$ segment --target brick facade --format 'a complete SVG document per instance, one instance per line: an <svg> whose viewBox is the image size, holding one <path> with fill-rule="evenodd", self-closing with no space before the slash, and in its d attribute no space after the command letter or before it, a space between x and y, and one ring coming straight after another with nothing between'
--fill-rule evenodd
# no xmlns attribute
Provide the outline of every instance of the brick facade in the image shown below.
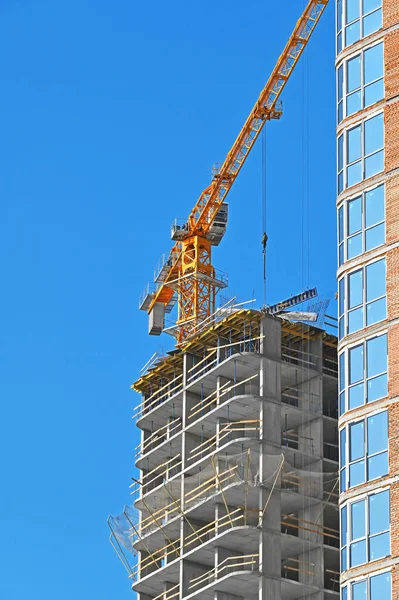
<svg viewBox="0 0 399 600"><path fill-rule="evenodd" d="M384 39L385 45L384 49L385 59L385 93L387 101L399 95L399 29L396 30L387 34Z"/></svg>
<svg viewBox="0 0 399 600"><path fill-rule="evenodd" d="M386 244L393 244L399 240L399 172L387 178L385 191L386 197Z"/></svg>
<svg viewBox="0 0 399 600"><path fill-rule="evenodd" d="M383 27L386 28L393 26L399 23L399 4L397 0L383 0Z"/></svg>

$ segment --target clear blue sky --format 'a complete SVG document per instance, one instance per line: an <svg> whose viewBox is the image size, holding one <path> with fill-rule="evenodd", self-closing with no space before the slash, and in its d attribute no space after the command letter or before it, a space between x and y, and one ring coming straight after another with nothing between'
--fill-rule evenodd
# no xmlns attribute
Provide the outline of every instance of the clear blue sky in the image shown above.
<svg viewBox="0 0 399 600"><path fill-rule="evenodd" d="M145 2L89 0L8 0L0 6L1 99L0 186L1 202L0 238L1 264L1 483L0 506L1 552L0 597L9 600L88 600L119 600L133 598L126 575L107 540L106 516L118 513L128 500L137 434L130 416L137 399L128 387L153 351L170 346L169 339L147 337L147 316L137 310L137 299L161 254L170 249L169 228L175 216L185 217L210 178L211 163L222 160L254 103L303 8L304 1L239 0L185 0ZM334 19L332 0L301 64L284 93L284 117L271 125L268 134L268 166L269 302L276 301L309 285L330 291L335 285ZM215 265L229 273L232 291L243 301L254 296L262 303L261 228L261 156L259 143L230 195L230 221L227 235L214 254ZM303 177L307 185L312 239L303 261L300 253L308 218L301 217ZM302 150L309 144L309 159L302 174ZM308 88L308 101L302 100L303 89Z"/></svg>

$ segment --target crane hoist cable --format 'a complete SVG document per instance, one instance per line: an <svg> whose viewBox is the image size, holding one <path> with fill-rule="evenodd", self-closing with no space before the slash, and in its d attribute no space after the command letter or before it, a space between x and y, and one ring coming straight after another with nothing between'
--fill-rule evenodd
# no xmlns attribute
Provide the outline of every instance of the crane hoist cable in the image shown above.
<svg viewBox="0 0 399 600"><path fill-rule="evenodd" d="M218 246L226 230L228 210L226 198L266 121L281 118L280 96L328 3L328 0L310 0L298 21L264 88L260 94L243 127L220 168L215 169L210 185L204 189L194 206L186 222L182 224L176 223L172 226L171 237L175 243L154 274L155 289L147 288L140 301L140 308L147 311L149 315L149 334L159 336L164 329L165 313L170 312L177 300L178 314L176 325L169 332L176 336L178 345L195 333L202 322L214 313L217 292L227 286L227 277L214 268L211 261L212 246Z"/></svg>

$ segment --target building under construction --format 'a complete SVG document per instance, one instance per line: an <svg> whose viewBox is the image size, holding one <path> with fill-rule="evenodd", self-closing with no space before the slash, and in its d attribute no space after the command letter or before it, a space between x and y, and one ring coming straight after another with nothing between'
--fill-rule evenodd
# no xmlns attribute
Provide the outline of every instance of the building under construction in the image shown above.
<svg viewBox="0 0 399 600"><path fill-rule="evenodd" d="M338 338L309 323L310 314L286 312L287 304L258 311L230 304L216 311L216 294L227 282L212 266L211 250L221 242L227 226L227 195L267 120L281 118L280 97L329 0L309 1L267 83L222 165L214 170L210 185L203 190L186 221L172 226L173 249L165 256L140 301L140 308L149 313L149 334L158 335L164 330L164 315L177 307L176 325L167 331L176 337L176 350L151 362L133 387L143 398L135 413L141 433L136 465L142 475L133 483L134 503L118 517L110 518L111 540L125 566L141 600L205 599L322 600L399 600L399 556L396 513L398 489L398 326L399 70L399 0L336 0L338 284ZM267 232L261 241L266 262ZM339 432L339 486L337 477Z"/></svg>
<svg viewBox="0 0 399 600"><path fill-rule="evenodd" d="M128 509L119 517L110 520L113 543L129 572L133 588L142 600L170 600L178 598L246 599L259 598L279 600L306 598L331 600L339 596L339 553L337 408L337 377L336 338L319 329L253 310L231 308L219 314L219 320L177 350L158 360L133 386L143 396L136 410L137 424L142 434L136 464L143 475L133 484L136 510ZM133 566L131 551L138 551L138 559Z"/></svg>

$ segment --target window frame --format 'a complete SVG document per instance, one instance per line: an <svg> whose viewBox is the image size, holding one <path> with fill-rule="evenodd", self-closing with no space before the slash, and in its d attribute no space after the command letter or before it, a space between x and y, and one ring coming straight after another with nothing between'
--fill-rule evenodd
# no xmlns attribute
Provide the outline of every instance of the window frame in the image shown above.
<svg viewBox="0 0 399 600"><path fill-rule="evenodd" d="M384 256L373 260L352 270L345 273L338 281L339 296L338 313L338 320L339 340L343 338L371 326L384 321L387 317L387 300L386 277L386 257ZM384 262L385 276L382 281L385 283L385 294L378 296L369 300L367 298L367 288L369 275L368 270L371 266ZM351 285L351 279L361 272L361 302L350 307ZM374 303L379 302L385 298L385 312L383 317L375 321L368 323L368 308ZM356 329L350 330L350 320L351 316L360 311L362 315L362 324Z"/></svg>
<svg viewBox="0 0 399 600"><path fill-rule="evenodd" d="M371 579L389 573L390 577L390 594L389 598L380 600L392 600L392 572L391 568L386 568L382 570L374 572L367 576L358 578L345 582L345 585L341 586L340 600L354 600L352 590L354 585L361 583L365 581L366 583L366 600L376 600L373 598L371 598Z"/></svg>
<svg viewBox="0 0 399 600"><path fill-rule="evenodd" d="M361 49L341 62L339 66L336 70L337 82L336 80L337 98L337 124L339 124L346 118L354 115L362 110L373 106L384 99L385 95L385 75L384 71L385 49L384 39L380 39ZM365 54L370 50L382 44L382 75L376 79L365 84ZM348 74L349 63L357 58L360 58L360 86L348 92L349 79ZM383 94L382 98L370 104L365 104L365 97L366 89L379 81L383 81ZM355 111L348 113L348 98L359 91L361 96L359 109ZM340 86L342 89L342 98L340 95Z"/></svg>
<svg viewBox="0 0 399 600"><path fill-rule="evenodd" d="M339 195L346 190L358 185L364 181L379 174L384 172L385 166L385 134L384 111L378 110L377 112L363 119L354 125L344 129L337 139L337 194ZM382 146L367 154L366 151L366 138L365 134L366 124L373 119L378 117L382 117ZM360 156L349 162L349 137L352 132L359 128L360 130ZM366 176L366 161L382 152L382 169L370 175ZM355 166L359 164L361 171L361 178L354 183L348 184L348 171ZM340 156L342 153L342 168L340 164Z"/></svg>
<svg viewBox="0 0 399 600"><path fill-rule="evenodd" d="M359 0L359 16L348 22L346 18L346 9L348 0L338 0L336 3L336 11L335 15L336 25L336 54L338 55L343 49L347 48L368 36L379 31L382 27L382 0L380 0L380 5L365 13L363 13L363 1ZM365 20L372 15L377 13L378 11L381 16L381 28L376 29L365 35ZM359 38L353 41L354 42L347 43L347 34L348 28L356 24L359 23ZM341 9L341 13L339 13L340 7Z"/></svg>
<svg viewBox="0 0 399 600"><path fill-rule="evenodd" d="M342 529L342 537L340 537L340 544L341 560L341 574L351 569L391 556L392 549L391 530L391 507L390 488L386 487L367 494L363 494L342 504L340 508L340 529L342 525L342 516L344 509L346 513L346 534ZM370 498L386 493L388 493L388 529L383 529L370 535ZM364 534L357 538L352 538L352 507L364 501ZM389 533L389 551L384 557L370 558L370 541L377 536L381 535ZM365 541L365 546L366 552L365 557L365 561L352 566L351 561L351 550L354 545ZM342 557L345 556L346 565L343 564ZM346 549L346 552L341 552Z"/></svg>
<svg viewBox="0 0 399 600"><path fill-rule="evenodd" d="M369 482L375 481L385 476L389 475L389 443L390 439L389 432L389 428L388 409L374 411L368 415L345 424L339 431L340 447L339 472L340 488L341 493L348 490ZM380 415L386 415L386 421L387 433L386 446L378 451L369 453L368 446L369 448L370 424L369 420ZM352 427L363 424L363 454L357 458L351 459L352 443ZM376 477L370 478L370 460L381 455L386 454L388 468L386 473L380 474ZM357 484L351 486L351 467L355 465L359 465L363 462L363 470L364 480Z"/></svg>
<svg viewBox="0 0 399 600"><path fill-rule="evenodd" d="M375 335L370 336L359 342L354 343L345 348L338 356L339 372L339 415L341 416L350 410L375 402L387 397L387 394L369 402L368 401L368 383L374 379L383 375L386 375L388 386L389 377L388 350L386 354L386 370L379 373L368 376L367 369L367 344L373 340L385 336L387 348L388 348L388 332L385 330ZM350 384L350 352L353 350L363 346L363 379ZM349 408L350 389L363 382L363 403L356 407ZM341 372L343 367L344 370L343 377ZM344 385L343 389L341 386L342 382Z"/></svg>

